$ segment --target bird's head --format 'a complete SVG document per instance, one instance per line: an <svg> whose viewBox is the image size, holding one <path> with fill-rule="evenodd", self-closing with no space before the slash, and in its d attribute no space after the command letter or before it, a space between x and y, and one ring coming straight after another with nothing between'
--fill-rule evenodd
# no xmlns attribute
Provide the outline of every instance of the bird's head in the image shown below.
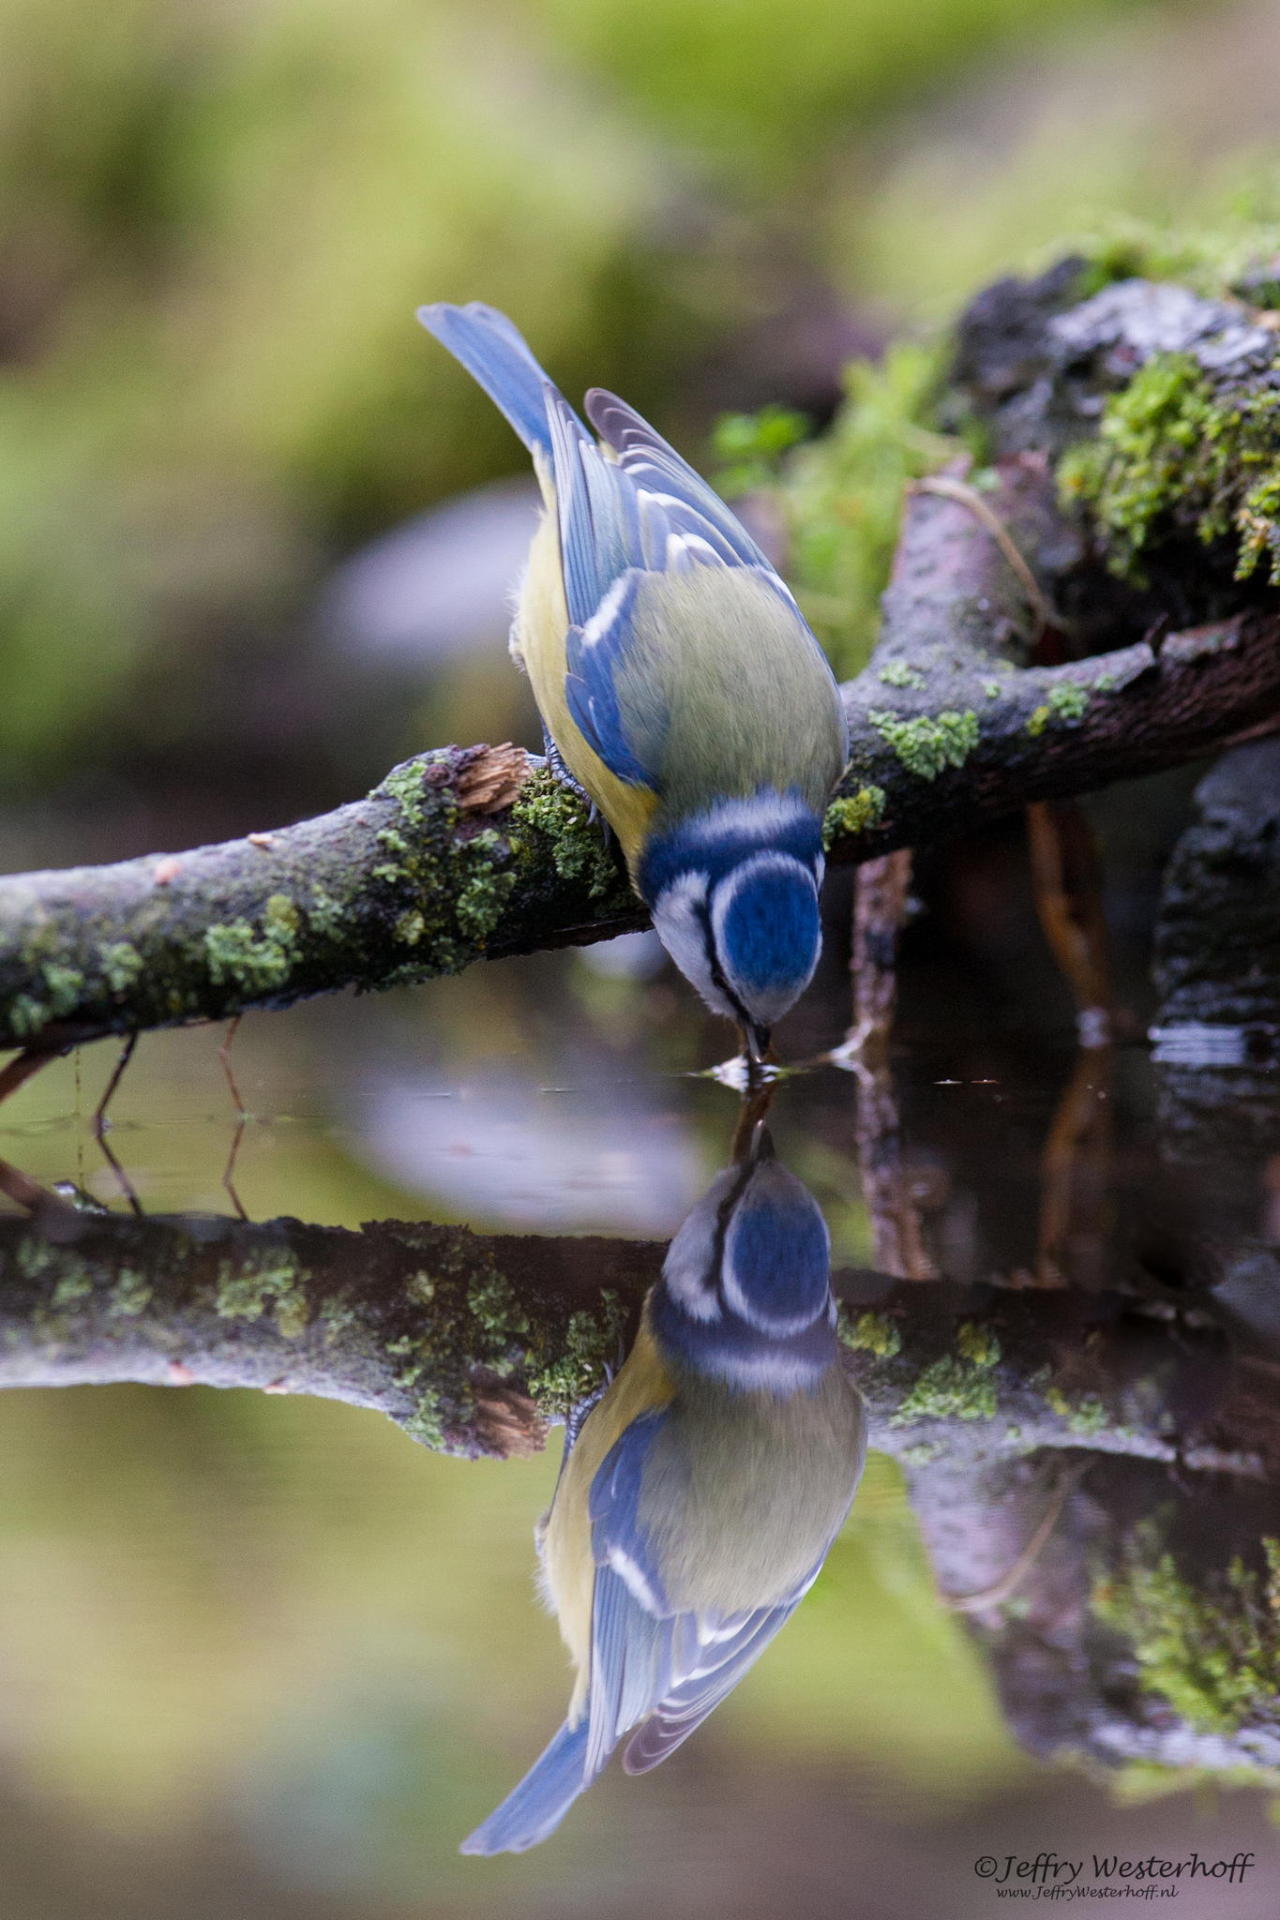
<svg viewBox="0 0 1280 1920"><path fill-rule="evenodd" d="M821 1211L807 1188L776 1161L767 1133L762 1128L747 1158L722 1172L679 1229L667 1252L661 1283L650 1300L651 1324L669 1360L737 1386L786 1394L811 1384L830 1367L837 1353L834 1303L830 1289L830 1242Z"/></svg>
<svg viewBox="0 0 1280 1920"><path fill-rule="evenodd" d="M711 1009L738 1023L752 1057L764 1057L774 1023L792 1006L812 978L821 948L819 889L823 868L820 821L797 801L771 794L748 802L728 803L670 830L648 848L638 877L657 931L668 952Z"/></svg>

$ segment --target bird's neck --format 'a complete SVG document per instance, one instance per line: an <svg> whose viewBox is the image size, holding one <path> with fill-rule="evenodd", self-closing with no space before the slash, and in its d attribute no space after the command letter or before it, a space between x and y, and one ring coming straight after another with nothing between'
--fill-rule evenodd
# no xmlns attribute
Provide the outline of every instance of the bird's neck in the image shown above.
<svg viewBox="0 0 1280 1920"><path fill-rule="evenodd" d="M825 1310L802 1328L782 1336L763 1331L724 1306L712 1320L689 1314L664 1281L657 1283L649 1298L647 1321L660 1354L674 1375L693 1374L741 1392L762 1392L777 1399L812 1390L838 1361L839 1345L831 1315Z"/></svg>
<svg viewBox="0 0 1280 1920"><path fill-rule="evenodd" d="M719 800L697 812L673 818L660 807L636 867L635 881L644 899L651 901L682 875L694 872L706 875L709 885L754 853L766 850L790 854L817 874L822 859L821 820L797 793L764 788L749 797Z"/></svg>

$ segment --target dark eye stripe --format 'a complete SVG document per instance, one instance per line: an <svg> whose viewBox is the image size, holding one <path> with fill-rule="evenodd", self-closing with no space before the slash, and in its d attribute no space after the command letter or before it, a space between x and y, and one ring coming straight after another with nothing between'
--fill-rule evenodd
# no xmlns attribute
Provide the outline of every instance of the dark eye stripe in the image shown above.
<svg viewBox="0 0 1280 1920"><path fill-rule="evenodd" d="M703 901L697 909L702 925L707 966L712 981L733 1009L745 1032L750 1032L753 1023L741 1001L731 988L725 976L715 947L708 902Z"/></svg>

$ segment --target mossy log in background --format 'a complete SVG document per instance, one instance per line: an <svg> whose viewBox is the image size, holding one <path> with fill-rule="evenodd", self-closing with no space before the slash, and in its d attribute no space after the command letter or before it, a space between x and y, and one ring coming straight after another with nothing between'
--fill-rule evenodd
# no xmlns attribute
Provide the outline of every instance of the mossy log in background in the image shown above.
<svg viewBox="0 0 1280 1920"><path fill-rule="evenodd" d="M1090 269L1073 259L1033 283L1003 282L982 294L958 325L953 374L935 409L982 449L908 492L880 642L868 667L844 689L851 734L850 765L827 821L831 856L855 861L953 834L1039 799L1081 792L1184 760L1280 714L1280 624L1271 580L1280 564L1274 508L1280 500L1280 339L1273 316L1173 285L1128 279L1080 298ZM474 960L606 936L644 924L644 911L579 802L517 748L446 748L401 765L366 800L309 822L190 852L0 880L0 1045L58 1048L92 1036L219 1017L343 987L379 988L456 971Z"/></svg>
<svg viewBox="0 0 1280 1920"><path fill-rule="evenodd" d="M990 1658L1003 1712L1022 1743L1045 1758L1077 1757L1128 1779L1135 1789L1187 1783L1188 1772L1280 1786L1280 1512L1275 1487L1212 1474L1174 1474L1149 1462L1097 1454L1083 1440L1078 1453L1046 1452L992 1461L978 1470L944 1460L915 1478L911 1495L941 1594L968 1620Z"/></svg>

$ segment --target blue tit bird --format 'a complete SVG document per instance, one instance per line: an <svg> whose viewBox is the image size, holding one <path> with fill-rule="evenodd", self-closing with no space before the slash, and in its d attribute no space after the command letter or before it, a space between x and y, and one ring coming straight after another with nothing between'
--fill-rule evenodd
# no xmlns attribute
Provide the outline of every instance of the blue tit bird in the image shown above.
<svg viewBox="0 0 1280 1920"><path fill-rule="evenodd" d="M553 1500L537 1531L543 1585L577 1673L566 1721L530 1771L498 1809L462 1844L464 1853L521 1851L546 1839L628 1733L622 1764L629 1773L646 1772L666 1758L732 1690L810 1589L851 1505L865 1456L865 1421L862 1400L841 1364L829 1278L829 1240L818 1205L761 1138L748 1160L721 1173L670 1244L661 1279L647 1296L635 1345L618 1374L568 1440Z"/></svg>
<svg viewBox="0 0 1280 1920"><path fill-rule="evenodd" d="M737 1022L752 1057L764 1055L772 1026L807 986L819 958L823 813L847 757L847 729L839 691L825 656L779 574L711 487L623 400L594 388L584 402L595 440L544 372L510 319L488 306L425 306L418 318L477 379L531 451L544 501L512 627L512 653L528 671L552 756L590 798L617 835L632 879L668 952L711 1009Z"/></svg>

